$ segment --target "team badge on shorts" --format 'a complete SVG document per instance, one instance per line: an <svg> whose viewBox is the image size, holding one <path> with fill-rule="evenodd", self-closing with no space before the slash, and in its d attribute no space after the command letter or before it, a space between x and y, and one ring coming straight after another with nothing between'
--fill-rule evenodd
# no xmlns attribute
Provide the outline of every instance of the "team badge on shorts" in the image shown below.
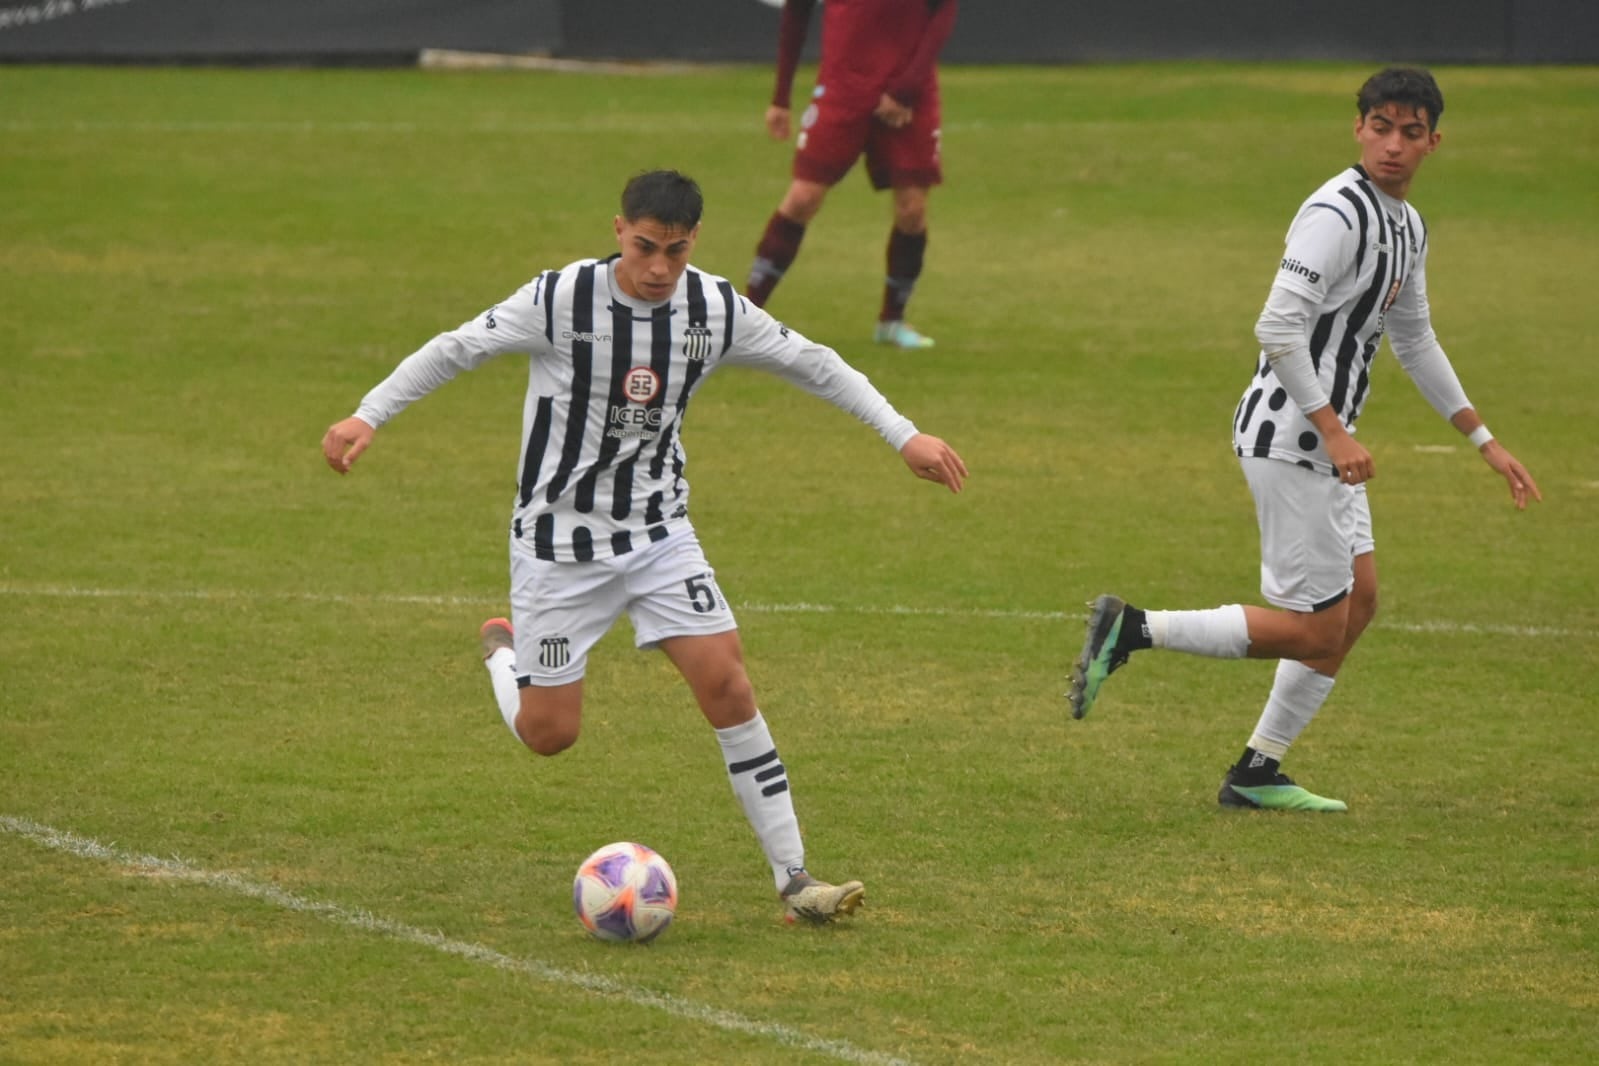
<svg viewBox="0 0 1599 1066"><path fill-rule="evenodd" d="M571 658L569 640L565 637L546 637L539 640L538 665L548 670L559 669L569 664Z"/></svg>

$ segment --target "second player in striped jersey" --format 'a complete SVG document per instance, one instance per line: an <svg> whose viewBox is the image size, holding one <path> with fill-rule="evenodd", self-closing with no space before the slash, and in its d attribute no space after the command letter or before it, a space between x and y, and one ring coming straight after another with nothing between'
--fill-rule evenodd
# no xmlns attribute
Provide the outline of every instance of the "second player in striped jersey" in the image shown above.
<svg viewBox="0 0 1599 1066"><path fill-rule="evenodd" d="M1318 188L1296 211L1270 293L1254 330L1261 346L1254 373L1234 413L1233 444L1255 501L1261 548L1261 594L1270 607L1232 604L1210 610L1144 611L1108 594L1096 598L1067 696L1079 718L1093 706L1102 681L1134 652L1154 647L1213 657L1278 659L1275 682L1244 752L1225 775L1217 797L1223 807L1343 811L1344 802L1312 794L1280 772L1281 760L1329 696L1339 669L1377 611L1377 582L1372 521L1364 483L1376 473L1371 455L1352 435L1369 392L1374 358L1385 333L1401 366L1433 408L1471 441L1484 461L1505 480L1518 509L1541 496L1527 469L1493 437L1468 399L1431 326L1426 286L1427 230L1407 197L1416 171L1439 144L1443 97L1430 72L1392 67L1370 77L1358 92L1354 132L1361 160Z"/></svg>

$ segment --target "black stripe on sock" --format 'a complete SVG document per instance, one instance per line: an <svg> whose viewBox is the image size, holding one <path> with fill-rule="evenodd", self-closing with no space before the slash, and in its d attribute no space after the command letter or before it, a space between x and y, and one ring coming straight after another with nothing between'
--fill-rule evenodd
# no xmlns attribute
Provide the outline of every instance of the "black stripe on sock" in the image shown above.
<svg viewBox="0 0 1599 1066"><path fill-rule="evenodd" d="M731 763L727 766L730 773L735 774L749 771L776 760L779 756L774 748L761 755L747 760Z"/></svg>

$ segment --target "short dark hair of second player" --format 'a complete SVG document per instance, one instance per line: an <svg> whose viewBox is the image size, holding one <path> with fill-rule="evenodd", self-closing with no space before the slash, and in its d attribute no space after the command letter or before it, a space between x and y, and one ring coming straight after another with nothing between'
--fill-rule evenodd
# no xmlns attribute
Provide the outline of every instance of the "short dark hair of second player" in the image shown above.
<svg viewBox="0 0 1599 1066"><path fill-rule="evenodd" d="M1361 88L1357 96L1358 112L1363 118L1376 108L1389 103L1406 105L1426 115L1430 130L1435 130L1444 110L1442 93L1432 75L1425 68L1389 67L1371 76Z"/></svg>
<svg viewBox="0 0 1599 1066"><path fill-rule="evenodd" d="M700 188L694 180L676 170L655 170L641 173L633 177L624 188L621 199L622 216L631 223L647 217L668 226L690 230L699 223L703 209L703 198Z"/></svg>

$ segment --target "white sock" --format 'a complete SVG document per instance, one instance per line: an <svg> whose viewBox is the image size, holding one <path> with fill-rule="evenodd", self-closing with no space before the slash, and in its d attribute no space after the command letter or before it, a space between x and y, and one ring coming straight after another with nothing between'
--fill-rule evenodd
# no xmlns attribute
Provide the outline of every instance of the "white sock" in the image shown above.
<svg viewBox="0 0 1599 1066"><path fill-rule="evenodd" d="M484 660L489 674L496 702L508 728L520 740L515 724L520 705L520 692L516 682L516 673L513 650L507 647L497 649Z"/></svg>
<svg viewBox="0 0 1599 1066"><path fill-rule="evenodd" d="M1209 610L1165 611L1146 611L1146 621L1154 647L1215 658L1232 659L1245 657L1249 646L1248 622L1242 605L1233 604Z"/></svg>
<svg viewBox="0 0 1599 1066"><path fill-rule="evenodd" d="M715 731L722 750L732 787L759 841L772 870L777 890L781 892L792 873L803 868L804 853L785 769L779 759L770 732L758 710L753 720L739 725Z"/></svg>
<svg viewBox="0 0 1599 1066"><path fill-rule="evenodd" d="M1279 660L1272 690L1248 746L1281 761L1287 750L1308 725L1327 698L1335 682L1335 677L1322 674L1296 660Z"/></svg>

